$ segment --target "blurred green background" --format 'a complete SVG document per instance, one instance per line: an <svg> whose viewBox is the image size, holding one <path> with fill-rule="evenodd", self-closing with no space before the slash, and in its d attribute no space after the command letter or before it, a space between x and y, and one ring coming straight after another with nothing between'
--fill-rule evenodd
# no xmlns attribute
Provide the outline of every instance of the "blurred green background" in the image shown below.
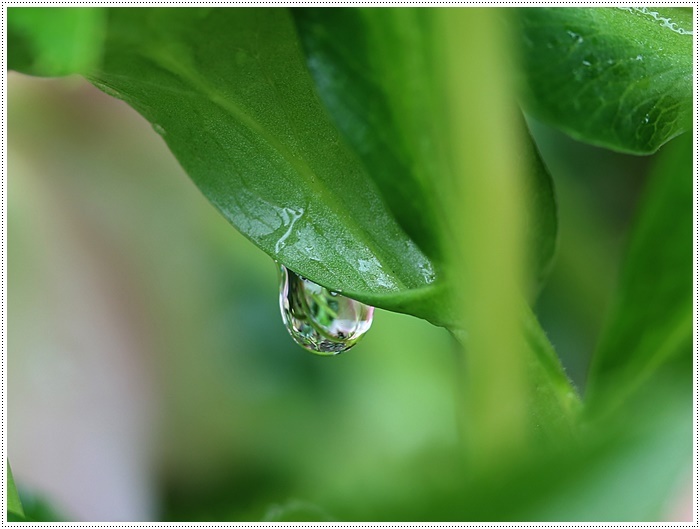
<svg viewBox="0 0 700 529"><path fill-rule="evenodd" d="M192 184L149 124L130 108L76 78L49 81L8 73L8 82L8 452L24 502L43 501L65 520L116 521L235 521L336 520L326 504L390 501L426 481L438 483L450 472L458 441L454 407L456 358L448 332L414 318L377 310L373 328L356 348L336 358L319 358L293 344L279 317L277 271L272 261L228 225ZM555 180L560 216L559 252L551 277L535 308L577 388L584 389L588 364L603 321L636 202L644 184L650 159L625 156L579 144L536 122L529 123ZM683 480L665 518L686 519L691 516L689 480Z"/></svg>

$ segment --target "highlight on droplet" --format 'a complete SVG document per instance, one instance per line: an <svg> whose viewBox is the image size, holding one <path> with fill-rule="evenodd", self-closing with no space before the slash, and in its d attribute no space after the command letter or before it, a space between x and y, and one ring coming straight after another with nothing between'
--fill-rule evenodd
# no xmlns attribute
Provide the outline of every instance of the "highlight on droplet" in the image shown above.
<svg viewBox="0 0 700 529"><path fill-rule="evenodd" d="M346 351L355 345L369 329L372 323L374 308L327 289L298 275L280 264L280 308L283 321L288 331L296 343L315 354L330 356Z"/></svg>

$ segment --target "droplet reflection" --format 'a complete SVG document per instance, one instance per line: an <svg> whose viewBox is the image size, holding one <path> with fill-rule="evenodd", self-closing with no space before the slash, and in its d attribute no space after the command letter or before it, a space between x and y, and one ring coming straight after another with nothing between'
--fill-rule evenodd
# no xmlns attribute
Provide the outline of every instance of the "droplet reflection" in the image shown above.
<svg viewBox="0 0 700 529"><path fill-rule="evenodd" d="M280 308L284 323L293 339L304 348L316 354L330 356L346 351L356 344L371 326L374 308L329 290L298 275L281 265L280 270Z"/></svg>

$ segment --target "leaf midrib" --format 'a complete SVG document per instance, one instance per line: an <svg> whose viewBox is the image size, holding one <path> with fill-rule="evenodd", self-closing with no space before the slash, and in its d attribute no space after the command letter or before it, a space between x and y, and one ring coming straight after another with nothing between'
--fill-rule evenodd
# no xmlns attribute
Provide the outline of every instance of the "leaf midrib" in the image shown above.
<svg viewBox="0 0 700 529"><path fill-rule="evenodd" d="M259 136L275 150L299 175L303 176L308 185L319 195L323 197L323 202L336 212L338 216L344 218L344 223L349 230L359 234L360 238L378 260L382 269L394 272L394 267L388 264L381 249L362 227L357 224L354 217L340 214L344 209L334 194L323 184L323 180L317 177L314 172L302 157L295 157L289 148L245 111L239 103L222 95L204 79L194 69L185 67L182 63L176 60L167 52L158 53L159 50L151 50L145 57L156 65L175 75L189 85L197 92L201 92L213 103L238 120L247 128ZM396 283L395 291L403 291L410 290L405 283L399 276L392 273L391 277ZM368 285L369 289L374 289L373 285Z"/></svg>

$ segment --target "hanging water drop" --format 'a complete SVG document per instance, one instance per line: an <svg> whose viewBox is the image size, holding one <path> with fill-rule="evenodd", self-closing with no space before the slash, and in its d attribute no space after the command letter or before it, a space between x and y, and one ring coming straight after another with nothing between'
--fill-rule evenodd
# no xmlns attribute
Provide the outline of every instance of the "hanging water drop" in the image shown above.
<svg viewBox="0 0 700 529"><path fill-rule="evenodd" d="M329 356L338 354L353 347L369 329L372 322L374 308L327 289L296 274L280 264L280 308L284 324L292 337L299 345L316 354Z"/></svg>

